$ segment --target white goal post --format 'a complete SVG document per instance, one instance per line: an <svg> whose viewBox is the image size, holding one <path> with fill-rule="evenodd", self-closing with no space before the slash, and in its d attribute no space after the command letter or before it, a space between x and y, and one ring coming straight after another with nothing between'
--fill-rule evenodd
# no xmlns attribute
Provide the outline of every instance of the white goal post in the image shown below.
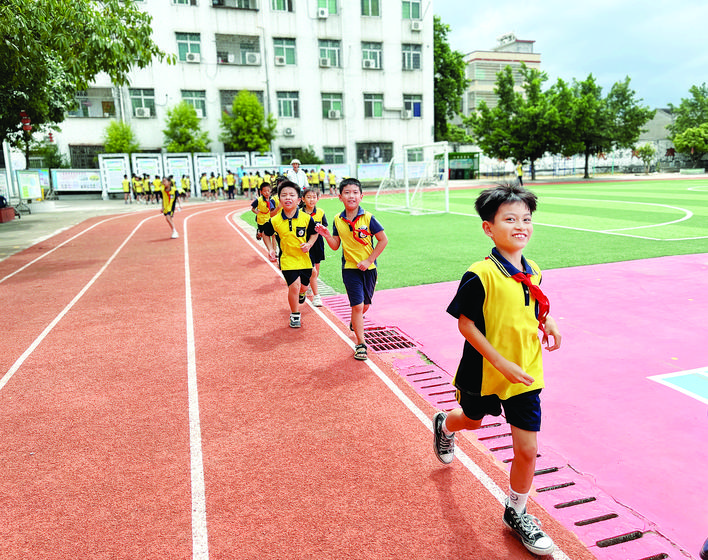
<svg viewBox="0 0 708 560"><path fill-rule="evenodd" d="M376 211L381 210L414 214L443 213L449 212L449 150L447 142L403 146L403 162L398 162L395 158L391 160L386 173L376 193Z"/></svg>

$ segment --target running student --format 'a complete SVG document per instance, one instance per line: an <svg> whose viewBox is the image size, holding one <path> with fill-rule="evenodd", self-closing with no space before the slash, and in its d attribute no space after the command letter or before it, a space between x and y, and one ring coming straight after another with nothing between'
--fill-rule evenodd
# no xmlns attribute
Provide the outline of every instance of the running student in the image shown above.
<svg viewBox="0 0 708 560"><path fill-rule="evenodd" d="M162 212L171 228L172 232L171 238L178 238L179 236L176 230L173 219L177 198L175 190L173 189L172 182L167 176L162 178L161 187Z"/></svg>
<svg viewBox="0 0 708 560"><path fill-rule="evenodd" d="M339 186L339 197L346 209L334 218L332 235L324 225L317 225L317 232L323 235L331 249L338 250L341 244L343 250L342 263L342 276L351 308L351 322L350 327L355 333L356 343L354 357L359 360L367 360L367 349L364 336L364 323L363 316L371 304L377 280L376 260L389 242L383 228L372 214L360 207L363 196L361 184L356 178L343 179Z"/></svg>
<svg viewBox="0 0 708 560"><path fill-rule="evenodd" d="M307 286L309 286L313 267L308 253L318 236L315 227L315 223L310 215L299 209L301 198L300 186L290 181L284 181L279 188L278 195L282 210L270 219L263 227L264 242L269 252L269 259L274 262L276 258L275 248L271 237L277 233L277 242L280 249L280 255L279 260L280 268L288 286L288 303L291 311L290 315L289 326L293 328L301 327L300 305L305 302Z"/></svg>
<svg viewBox="0 0 708 560"><path fill-rule="evenodd" d="M462 357L454 379L457 399L461 407L447 413L439 412L433 416L434 448L440 462L450 463L454 456L454 433L460 430L480 428L484 415L499 416L503 406L507 423L511 425L514 456L511 464L509 496L506 503L502 521L520 537L527 550L539 555L552 554L554 543L540 528L537 519L526 512L527 499L533 480L537 450L537 434L540 430L541 412L539 395L544 384L541 348L543 342L550 351L560 348L561 337L555 321L548 315L549 301L540 289L541 273L537 265L522 254L533 232L532 218L537 199L533 193L517 185L501 185L484 190L476 200L476 209L481 218L484 233L491 238L495 246L487 258L472 265L462 278L455 296L446 311L458 319L458 327L465 339ZM542 333L542 344L536 332L540 329Z"/></svg>
<svg viewBox="0 0 708 560"><path fill-rule="evenodd" d="M275 200L271 196L271 185L264 183L261 185L259 197L252 202L251 206L251 210L256 216L256 222L257 228L256 239L261 240L263 236L263 227L275 213L275 210L277 205Z"/></svg>
<svg viewBox="0 0 708 560"><path fill-rule="evenodd" d="M320 266L320 262L325 260L324 240L319 236L309 252L313 267L310 285L313 297L312 304L316 307L322 307L322 301L318 291L317 279L319 275ZM316 225L321 224L327 228L328 224L324 211L316 206L319 196L317 189L307 189L303 196L303 203L302 207L305 213L311 215Z"/></svg>

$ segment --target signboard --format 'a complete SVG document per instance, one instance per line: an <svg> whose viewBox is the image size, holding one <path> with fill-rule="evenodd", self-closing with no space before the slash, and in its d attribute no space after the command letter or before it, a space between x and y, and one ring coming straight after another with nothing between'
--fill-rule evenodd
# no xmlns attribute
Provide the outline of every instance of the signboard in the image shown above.
<svg viewBox="0 0 708 560"><path fill-rule="evenodd" d="M99 154L98 157L102 181L107 193L123 193L122 182L125 175L130 179L131 175L129 158L128 154Z"/></svg>
<svg viewBox="0 0 708 560"><path fill-rule="evenodd" d="M242 166L246 167L250 167L250 157L248 152L229 152L224 154L223 158L224 166L224 171L231 170L234 174Z"/></svg>
<svg viewBox="0 0 708 560"><path fill-rule="evenodd" d="M99 170L79 170L51 169L52 181L55 191L72 191L95 192L102 192L102 184Z"/></svg>
<svg viewBox="0 0 708 560"><path fill-rule="evenodd" d="M0 176L0 195L5 197L9 202L10 199L10 195L9 190L7 186L7 177L5 173L3 172Z"/></svg>
<svg viewBox="0 0 708 560"><path fill-rule="evenodd" d="M185 174L190 180L190 184L195 184L191 153L167 153L163 155L163 166L166 176L173 176L175 182L178 186L180 184L180 180Z"/></svg>
<svg viewBox="0 0 708 560"><path fill-rule="evenodd" d="M39 173L35 170L22 170L16 172L20 193L20 200L42 199L42 191L40 183Z"/></svg>
<svg viewBox="0 0 708 560"><path fill-rule="evenodd" d="M163 167L162 154L158 153L151 154L139 153L135 153L131 155L133 172L140 177L147 175L152 179L154 179L156 175L162 177L163 173Z"/></svg>
<svg viewBox="0 0 708 560"><path fill-rule="evenodd" d="M275 160L275 155L271 152L261 153L255 152L251 152L251 167L262 167L267 166L271 167L276 165Z"/></svg>

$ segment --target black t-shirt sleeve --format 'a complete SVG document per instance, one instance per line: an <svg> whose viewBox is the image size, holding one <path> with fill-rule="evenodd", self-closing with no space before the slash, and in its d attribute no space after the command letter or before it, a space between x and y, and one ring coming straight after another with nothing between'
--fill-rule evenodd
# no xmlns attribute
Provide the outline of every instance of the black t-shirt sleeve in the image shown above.
<svg viewBox="0 0 708 560"><path fill-rule="evenodd" d="M467 271L463 276L461 280L456 293L447 310L449 314L458 319L463 315L469 319L476 323L482 318L485 293L482 283L479 277L474 273Z"/></svg>

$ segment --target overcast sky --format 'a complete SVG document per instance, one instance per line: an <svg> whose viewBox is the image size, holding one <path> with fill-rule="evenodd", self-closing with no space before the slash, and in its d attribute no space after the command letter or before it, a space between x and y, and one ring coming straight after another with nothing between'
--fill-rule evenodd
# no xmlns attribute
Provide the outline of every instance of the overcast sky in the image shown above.
<svg viewBox="0 0 708 560"><path fill-rule="evenodd" d="M574 78L581 82L592 72L606 95L614 83L630 76L632 89L650 108L667 107L668 102L678 105L681 99L689 97L689 87L708 82L708 0L675 0L671 1L647 0L598 0L588 1L550 0L431 0L434 13L450 26L448 38L451 47L464 54L476 50L491 50L500 35L513 31L518 39L535 41L534 52L541 54L541 69L549 75L544 90L560 78L570 83Z"/></svg>

